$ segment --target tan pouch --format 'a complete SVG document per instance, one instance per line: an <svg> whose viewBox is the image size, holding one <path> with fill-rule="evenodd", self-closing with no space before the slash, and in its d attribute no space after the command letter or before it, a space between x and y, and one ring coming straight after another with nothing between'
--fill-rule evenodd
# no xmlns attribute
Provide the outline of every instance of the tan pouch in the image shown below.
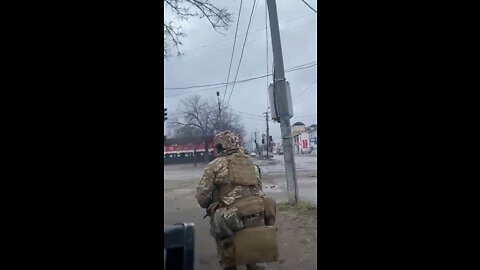
<svg viewBox="0 0 480 270"><path fill-rule="evenodd" d="M240 199L233 204L232 203L232 207L236 207L238 209L238 213L237 211L239 217L243 217L252 215L262 213L265 211L265 204L263 198L259 197L251 196Z"/></svg>
<svg viewBox="0 0 480 270"><path fill-rule="evenodd" d="M233 240L234 246L236 265L243 265L255 263L272 262L277 261L279 256L276 233L276 228L273 226L261 226L263 227L248 228L234 234Z"/></svg>
<svg viewBox="0 0 480 270"><path fill-rule="evenodd" d="M276 201L269 197L264 197L263 200L264 200L265 216L265 224L266 226L270 226L274 225L276 217Z"/></svg>

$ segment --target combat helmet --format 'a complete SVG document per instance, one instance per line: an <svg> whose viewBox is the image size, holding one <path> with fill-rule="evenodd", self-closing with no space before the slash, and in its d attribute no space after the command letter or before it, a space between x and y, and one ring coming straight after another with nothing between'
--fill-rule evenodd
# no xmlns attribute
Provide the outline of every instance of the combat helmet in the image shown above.
<svg viewBox="0 0 480 270"><path fill-rule="evenodd" d="M235 133L231 131L225 131L217 134L214 138L214 145L218 150L219 146L220 146L222 150L225 150L236 149L240 148L240 141L239 136Z"/></svg>

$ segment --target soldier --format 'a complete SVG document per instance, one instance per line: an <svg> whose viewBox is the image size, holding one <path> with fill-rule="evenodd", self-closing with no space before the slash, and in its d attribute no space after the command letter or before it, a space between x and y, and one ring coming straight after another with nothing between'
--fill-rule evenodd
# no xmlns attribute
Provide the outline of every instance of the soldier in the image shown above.
<svg viewBox="0 0 480 270"><path fill-rule="evenodd" d="M265 216L265 200L262 191L261 175L259 167L252 163L239 144L239 136L232 132L226 131L215 135L214 144L218 154L217 158L208 164L197 189L196 198L201 207L207 209L207 214L210 218L211 228L210 233L215 238L221 266L225 269L232 270L236 269L233 235L238 231L248 228L253 228L268 225L273 225L272 219L268 220ZM258 264L245 265L248 270L259 269L266 269Z"/></svg>

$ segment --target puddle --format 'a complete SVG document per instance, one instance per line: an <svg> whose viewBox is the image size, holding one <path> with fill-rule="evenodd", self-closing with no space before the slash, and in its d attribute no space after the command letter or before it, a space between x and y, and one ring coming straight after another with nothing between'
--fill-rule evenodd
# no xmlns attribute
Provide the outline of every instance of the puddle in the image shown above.
<svg viewBox="0 0 480 270"><path fill-rule="evenodd" d="M284 192L285 190L284 188L277 185L264 185L263 189L264 193L273 193Z"/></svg>

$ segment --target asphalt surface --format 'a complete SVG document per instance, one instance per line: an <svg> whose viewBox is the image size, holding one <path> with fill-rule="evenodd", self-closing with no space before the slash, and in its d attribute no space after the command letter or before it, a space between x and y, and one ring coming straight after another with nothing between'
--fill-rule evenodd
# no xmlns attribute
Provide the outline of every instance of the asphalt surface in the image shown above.
<svg viewBox="0 0 480 270"><path fill-rule="evenodd" d="M200 208L195 198L196 187L202 176L205 164L199 163L197 167L190 164L164 165L164 216L165 224L173 224L186 222L195 224L195 270L220 270L215 243L209 232L210 228L209 219L203 219L206 210ZM315 269L317 264L316 251L316 215L304 217L305 221L291 213L278 212L276 226L278 230L278 237L280 257L277 262L267 264L268 269L288 270ZM264 193L279 202L288 200L287 194L283 156L274 156L273 160L263 160L252 158L253 162L259 165L262 171ZM316 156L295 156L300 200L308 201L315 205L317 204L317 182Z"/></svg>
<svg viewBox="0 0 480 270"><path fill-rule="evenodd" d="M199 163L196 168L191 164L164 165L164 219L165 225L187 222L195 223L195 270L210 270L221 269L218 263L215 242L209 234L209 219L203 219L206 210L200 208L195 198L196 187L203 173L206 164ZM293 213L278 212L276 226L278 230L278 238L280 257L278 262L268 264L267 269L289 270L316 269L317 262L316 253L316 215L303 217L298 217ZM285 173L283 162L283 156L276 156L271 160L262 160L253 158L252 161L261 167L262 172L264 192L268 196L272 197L278 202L287 200ZM316 156L296 156L297 174L300 200L308 201L316 205L317 200L316 185ZM302 222L302 218L307 219Z"/></svg>
<svg viewBox="0 0 480 270"><path fill-rule="evenodd" d="M286 180L283 155L275 155L272 160L264 160L252 158L253 162L260 166L262 173L264 192L278 201L288 201ZM298 187L299 200L306 201L317 206L317 157L309 155L295 155L296 172ZM191 183L198 183L203 173L205 164L199 163L195 169L192 164L164 165L164 179L170 181L165 181L164 186L165 190L176 189L177 193L186 192Z"/></svg>
<svg viewBox="0 0 480 270"><path fill-rule="evenodd" d="M251 159L261 168L264 188L264 192L278 201L288 201L286 177L284 163L284 157L281 155L274 155L273 160L267 160ZM306 201L316 206L317 204L317 156L305 155L295 155L296 174L298 187L299 200Z"/></svg>

